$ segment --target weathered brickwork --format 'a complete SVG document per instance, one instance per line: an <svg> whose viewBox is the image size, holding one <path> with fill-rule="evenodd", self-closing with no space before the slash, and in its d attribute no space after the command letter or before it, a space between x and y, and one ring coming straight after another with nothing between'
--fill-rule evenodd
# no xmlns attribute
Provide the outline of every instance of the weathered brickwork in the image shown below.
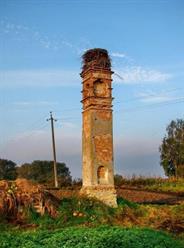
<svg viewBox="0 0 184 248"><path fill-rule="evenodd" d="M83 135L82 139L83 147L82 146L83 169L82 173L83 179L83 186L80 192L90 197L95 197L111 206L116 207L116 193L114 187L113 157L113 144L112 121L112 87L111 89L112 78L111 63L107 51L103 49L93 49L87 51L83 56L83 69L81 74L83 87L82 91L83 117Z"/></svg>

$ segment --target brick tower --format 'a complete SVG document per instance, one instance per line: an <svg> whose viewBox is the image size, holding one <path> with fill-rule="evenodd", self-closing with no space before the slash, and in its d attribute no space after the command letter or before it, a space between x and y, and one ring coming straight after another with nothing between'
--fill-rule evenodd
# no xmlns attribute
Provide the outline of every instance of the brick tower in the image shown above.
<svg viewBox="0 0 184 248"><path fill-rule="evenodd" d="M81 74L83 87L82 93L83 115L82 151L83 168L82 169L83 187L82 185L81 193L90 197L94 197L102 201L108 205L115 207L117 206L116 193L114 186L113 157L113 144L112 121L112 86L111 88L112 79L111 62L107 50L97 48L99 49L91 49L84 53L83 58L83 65Z"/></svg>

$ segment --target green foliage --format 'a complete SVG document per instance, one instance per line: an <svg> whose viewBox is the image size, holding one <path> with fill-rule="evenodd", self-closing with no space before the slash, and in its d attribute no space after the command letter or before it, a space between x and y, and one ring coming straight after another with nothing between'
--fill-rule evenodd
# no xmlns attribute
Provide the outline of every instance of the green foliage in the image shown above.
<svg viewBox="0 0 184 248"><path fill-rule="evenodd" d="M118 199L118 208L113 209L98 201L93 199L79 198L74 197L69 199L62 199L56 218L53 218L47 214L41 216L31 208L29 210L29 217L24 225L35 228L35 232L22 232L20 236L21 225L18 233L16 234L14 230L15 226L11 225L11 235L7 236L7 240L0 237L4 245L2 245L0 240L0 247L10 247L14 248L16 244L20 247L72 247L99 247L119 247L147 247L169 247L166 242L171 243L170 247L181 247L177 242L173 243L174 241L166 235L159 239L159 232L142 229L138 229L138 227L150 227L162 230L166 230L172 233L181 234L183 231L184 205L182 204L178 206L157 206L136 204L123 199ZM102 225L119 225L125 227L132 227L132 229L126 229L111 227L98 227ZM5 225L0 228L0 231L6 236L8 232L8 227L4 228ZM61 230L50 233L50 230L60 230ZM15 240L11 240L12 235ZM85 228L81 229L81 227L89 227ZM141 239L143 243L139 243ZM137 240L133 242L134 238ZM131 240L128 239L132 236ZM161 246L165 244L167 246Z"/></svg>
<svg viewBox="0 0 184 248"><path fill-rule="evenodd" d="M123 176L118 174L114 175L114 184L118 187L122 185L124 180Z"/></svg>
<svg viewBox="0 0 184 248"><path fill-rule="evenodd" d="M166 130L167 134L163 139L160 149L161 166L162 166L164 170L166 175L170 177L171 176L184 177L184 120L180 119L175 120L177 121L171 121Z"/></svg>
<svg viewBox="0 0 184 248"><path fill-rule="evenodd" d="M127 206L131 208L137 208L138 206L138 204L127 200L123 198L118 198L117 200L118 206Z"/></svg>
<svg viewBox="0 0 184 248"><path fill-rule="evenodd" d="M16 179L17 174L16 173L16 165L13 161L4 159L0 159L0 180L12 180Z"/></svg>
<svg viewBox="0 0 184 248"><path fill-rule="evenodd" d="M19 232L0 232L0 248L13 248L17 247L22 248L56 248L60 247L67 248L108 248L108 247L115 248L154 248L169 248L173 247L178 248L183 248L183 242L176 240L169 235L162 232L155 231L148 229L142 229L134 228L128 229L117 227L104 226L96 228L77 228L75 227L67 228L55 231Z"/></svg>
<svg viewBox="0 0 184 248"><path fill-rule="evenodd" d="M32 210L30 210L29 217L29 223L36 224L39 228L44 229L55 229L63 227L79 225L91 226L95 226L99 224L112 224L115 212L115 209L111 208L100 202L96 200L92 199L83 198L79 198L73 197L75 198L68 198L62 199L58 210L58 214L57 218L53 218L46 214L44 216L40 216L39 214Z"/></svg>
<svg viewBox="0 0 184 248"><path fill-rule="evenodd" d="M85 198L71 198L69 199L63 199L61 203L59 211L60 211L60 218L63 224L68 225L84 224L87 225L95 225L101 223L105 224L113 222L112 221L113 209L100 202L96 200Z"/></svg>
<svg viewBox="0 0 184 248"><path fill-rule="evenodd" d="M44 184L51 187L54 186L54 180L53 165L53 161L42 161L36 160L38 161L34 161L30 164L26 163L17 168L18 177L23 178L25 178L29 180L32 180L39 183ZM59 186L64 186L71 185L72 178L71 177L69 169L65 164L66 163L59 163L58 161L57 165L57 169Z"/></svg>

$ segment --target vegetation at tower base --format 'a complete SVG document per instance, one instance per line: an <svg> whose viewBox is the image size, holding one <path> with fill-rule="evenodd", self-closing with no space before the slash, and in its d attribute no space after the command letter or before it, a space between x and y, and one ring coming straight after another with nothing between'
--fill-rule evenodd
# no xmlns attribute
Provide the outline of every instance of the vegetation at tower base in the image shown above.
<svg viewBox="0 0 184 248"><path fill-rule="evenodd" d="M115 209L110 207L95 199L84 198L80 197L65 198L59 201L48 193L43 190L38 192L29 186L29 195L27 194L28 190L25 190L25 186L18 190L14 194L10 193L10 190L6 191L8 195L4 196L4 207L2 210L2 200L0 205L1 215L1 222L8 223L12 223L11 228L12 230L14 226L21 228L30 228L52 230L72 226L76 226L95 227L101 225L116 225L126 227L149 227L160 230L164 230L179 235L184 234L184 202L181 202L180 205L142 205L120 198L118 200L118 208ZM43 208L38 211L38 202L43 203L40 204Z"/></svg>
<svg viewBox="0 0 184 248"><path fill-rule="evenodd" d="M178 118L175 122L174 119L167 127L166 129L167 133L165 137L163 139L160 149L161 166L162 166L164 170L166 175L169 176L184 177L184 120Z"/></svg>
<svg viewBox="0 0 184 248"><path fill-rule="evenodd" d="M17 247L24 248L30 247L35 248L46 247L50 248L57 247L87 247L121 247L134 248L153 247L168 248L173 247L180 248L184 243L178 240L184 232L184 203L177 205L143 205L131 202L124 199L118 199L118 208L114 209L97 200L93 199L79 197L63 198L60 202L44 190L43 186L33 184L25 180L11 182L1 181L6 186L0 187L6 195L5 199L11 199L8 203L4 209L9 211L6 220L4 212L1 216L0 233L0 248L12 247L11 248ZM37 199L41 199L47 207L43 214L37 210L33 204ZM160 232L160 229L172 233L172 235ZM18 212L17 208L13 207L15 203L19 203ZM173 234L178 234L177 239L172 237ZM52 215L49 210L54 211ZM0 206L2 206L2 201L0 201ZM12 214L14 208L14 216ZM17 217L19 221L15 221Z"/></svg>

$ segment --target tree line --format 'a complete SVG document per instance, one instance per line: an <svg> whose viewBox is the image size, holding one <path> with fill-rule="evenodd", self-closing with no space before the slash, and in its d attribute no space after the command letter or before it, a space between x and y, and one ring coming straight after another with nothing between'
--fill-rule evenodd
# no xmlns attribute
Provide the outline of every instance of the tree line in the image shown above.
<svg viewBox="0 0 184 248"><path fill-rule="evenodd" d="M171 177L171 176L180 177L184 177L184 120L182 119L178 119L176 120L172 120L166 129L166 134L162 141L162 143L159 149L160 153L160 163L164 170L166 176Z"/></svg>
<svg viewBox="0 0 184 248"><path fill-rule="evenodd" d="M54 184L53 161L46 161L36 160L31 163L25 163L20 166L17 166L16 163L10 160L4 159L0 159L0 180L14 180L18 178L24 178L51 187L55 186L54 185ZM71 173L65 163L62 163L58 162L57 164L58 182L60 187L63 186L67 186L71 185L72 181Z"/></svg>

